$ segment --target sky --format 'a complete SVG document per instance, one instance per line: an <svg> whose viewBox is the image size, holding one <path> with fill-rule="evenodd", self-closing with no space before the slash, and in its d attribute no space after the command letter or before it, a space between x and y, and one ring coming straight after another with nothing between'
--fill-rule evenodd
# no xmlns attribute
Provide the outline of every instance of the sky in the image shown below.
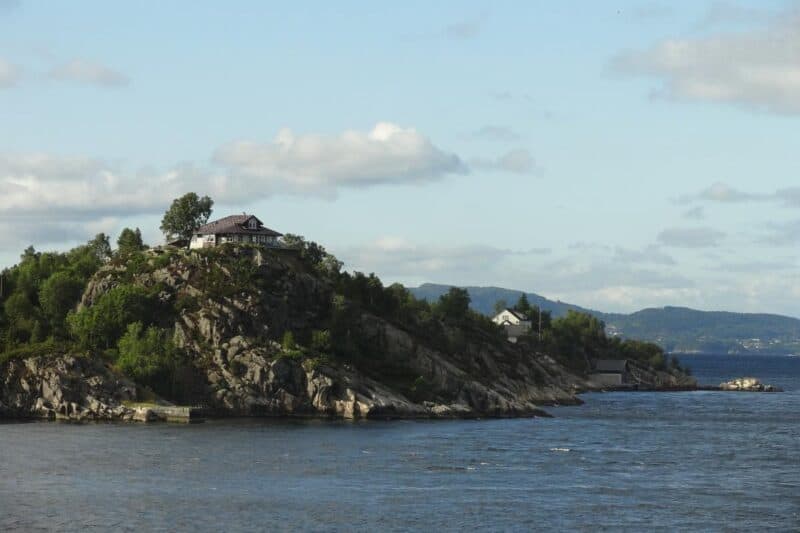
<svg viewBox="0 0 800 533"><path fill-rule="evenodd" d="M337 2L197 1L143 2L0 0L0 268L13 265L28 244L39 250L66 250L105 231L114 241L123 227L139 227L148 243L161 244L160 220L173 199L191 191L215 200L214 218L244 212L256 214L268 227L317 241L355 270L376 273L386 282L498 286L529 291L598 310L620 312L675 304L700 309L800 315L800 2L475 1Z"/></svg>

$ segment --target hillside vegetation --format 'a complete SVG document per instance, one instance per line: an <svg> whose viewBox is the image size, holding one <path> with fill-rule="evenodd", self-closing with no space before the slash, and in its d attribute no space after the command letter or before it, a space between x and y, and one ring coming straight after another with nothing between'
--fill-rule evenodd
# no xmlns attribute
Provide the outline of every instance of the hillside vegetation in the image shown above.
<svg viewBox="0 0 800 533"><path fill-rule="evenodd" d="M679 352L781 354L800 353L800 319L772 314L717 312L700 311L682 307L670 307L646 309L629 314L605 313L558 301L553 301L533 293L525 293L530 302L556 318L564 316L570 311L589 314L604 322L609 335L654 342L669 352ZM488 316L494 315L495 302L502 301L511 303L517 300L522 292L494 287L466 287L472 301L473 309ZM448 285L424 284L419 287L409 289L416 297L433 300L450 289Z"/></svg>

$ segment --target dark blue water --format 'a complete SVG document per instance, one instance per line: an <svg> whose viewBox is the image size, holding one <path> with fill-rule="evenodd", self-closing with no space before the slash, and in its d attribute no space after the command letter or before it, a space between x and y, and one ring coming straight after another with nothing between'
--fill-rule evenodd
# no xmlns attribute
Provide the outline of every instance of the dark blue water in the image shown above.
<svg viewBox="0 0 800 533"><path fill-rule="evenodd" d="M212 421L197 425L77 425L38 423L0 425L0 530L163 530L226 531L249 530L571 530L760 530L800 530L800 358L766 357L694 356L682 358L704 384L749 374L787 390L778 394L704 392L588 394L584 406L550 409L557 418L471 421L407 421L356 423L313 421Z"/></svg>

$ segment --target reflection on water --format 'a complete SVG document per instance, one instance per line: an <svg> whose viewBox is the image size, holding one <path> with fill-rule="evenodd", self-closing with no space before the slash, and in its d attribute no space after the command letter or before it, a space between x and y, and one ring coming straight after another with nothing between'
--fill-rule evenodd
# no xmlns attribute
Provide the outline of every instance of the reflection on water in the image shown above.
<svg viewBox="0 0 800 533"><path fill-rule="evenodd" d="M800 358L695 356L682 358L705 384L751 374L788 391L780 394L721 393L717 392L588 394L585 405L551 409L556 418L519 420L348 422L276 420L225 420L196 425L76 425L36 423L0 424L0 529L191 530L206 531L327 529L331 530L482 529L653 529L795 529L800 521Z"/></svg>

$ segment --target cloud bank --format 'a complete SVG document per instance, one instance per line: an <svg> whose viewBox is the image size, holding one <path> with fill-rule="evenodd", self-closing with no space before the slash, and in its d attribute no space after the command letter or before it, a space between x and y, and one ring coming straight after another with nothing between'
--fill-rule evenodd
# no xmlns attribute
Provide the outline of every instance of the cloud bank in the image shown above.
<svg viewBox="0 0 800 533"><path fill-rule="evenodd" d="M14 87L19 80L21 73L20 69L13 64L1 58L0 59L0 89Z"/></svg>
<svg viewBox="0 0 800 533"><path fill-rule="evenodd" d="M800 114L800 9L794 9L774 18L764 26L746 31L724 32L698 37L667 39L647 50L626 52L617 56L612 63L613 70L625 74L651 76L662 83L653 96L669 99L729 103L780 114Z"/></svg>
<svg viewBox="0 0 800 533"><path fill-rule="evenodd" d="M657 239L662 245L681 248L707 248L719 246L725 237L725 233L706 227L693 227L689 228L669 228L664 230L658 234Z"/></svg>
<svg viewBox="0 0 800 533"><path fill-rule="evenodd" d="M55 80L107 87L116 87L128 85L130 81L127 76L113 69L102 64L81 59L74 59L70 61L54 67L49 73L49 77Z"/></svg>
<svg viewBox="0 0 800 533"><path fill-rule="evenodd" d="M471 170L457 154L441 149L416 130L387 123L379 123L367 132L347 130L337 135L300 134L284 129L270 142L237 141L219 148L208 165L181 164L162 171L150 169L133 171L113 162L98 158L59 156L39 153L17 154L0 154L0 215L7 217L55 216L78 219L162 212L171 199L190 191L207 194L224 203L248 203L276 194L333 197L343 189L409 184L416 185L442 180L449 176L466 174ZM527 151L519 150L480 164L479 168L525 174L534 168L533 159Z"/></svg>
<svg viewBox="0 0 800 533"><path fill-rule="evenodd" d="M456 154L443 151L414 129L383 122L377 124L370 132L346 131L333 137L313 134L298 135L287 129L282 130L272 142L262 143L247 141L234 142L219 149L213 158L215 162L225 168L230 175L262 187L269 191L308 194L331 194L341 187L361 187L388 184L422 183L438 180L449 174L465 174L468 168Z"/></svg>

